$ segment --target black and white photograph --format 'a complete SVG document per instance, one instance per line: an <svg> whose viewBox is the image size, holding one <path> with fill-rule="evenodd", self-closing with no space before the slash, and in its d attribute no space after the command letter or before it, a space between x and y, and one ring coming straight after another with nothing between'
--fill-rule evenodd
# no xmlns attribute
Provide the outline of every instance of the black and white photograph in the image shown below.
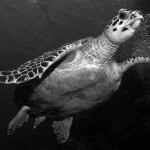
<svg viewBox="0 0 150 150"><path fill-rule="evenodd" d="M150 150L150 0L0 0L0 150Z"/></svg>

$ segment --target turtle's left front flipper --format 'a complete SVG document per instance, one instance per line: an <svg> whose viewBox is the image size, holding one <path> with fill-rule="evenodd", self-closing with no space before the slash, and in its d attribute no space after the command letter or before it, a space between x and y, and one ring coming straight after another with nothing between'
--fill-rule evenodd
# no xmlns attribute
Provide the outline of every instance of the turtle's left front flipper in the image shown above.
<svg viewBox="0 0 150 150"><path fill-rule="evenodd" d="M54 121L52 125L53 130L57 137L57 141L62 144L66 142L68 140L70 133L70 129L73 121L73 117L69 117L69 118L59 121Z"/></svg>
<svg viewBox="0 0 150 150"><path fill-rule="evenodd" d="M27 111L31 110L29 109L31 108L27 106L23 106L19 111L17 114L12 120L9 124L7 132L9 136L10 135L14 132L16 128L20 128L24 123L28 121L29 117L29 115Z"/></svg>
<svg viewBox="0 0 150 150"><path fill-rule="evenodd" d="M57 62L64 57L68 55L73 51L77 51L78 49L78 48L82 47L94 38L89 37L88 38L82 39L72 43L68 43L52 51L47 52L42 55L21 65L16 69L3 71L0 71L0 83L11 84L16 83L14 84L19 84L33 79L37 77L41 78L46 70L52 66L53 64Z"/></svg>

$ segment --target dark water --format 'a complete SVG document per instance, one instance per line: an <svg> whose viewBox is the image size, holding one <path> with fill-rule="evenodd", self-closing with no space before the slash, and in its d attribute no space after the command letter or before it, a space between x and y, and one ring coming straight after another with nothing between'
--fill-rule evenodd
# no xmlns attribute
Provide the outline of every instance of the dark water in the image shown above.
<svg viewBox="0 0 150 150"><path fill-rule="evenodd" d="M13 101L13 93L15 86L13 85L0 85L0 137L0 150L24 150L28 149L45 150L53 150L57 149L68 150L72 149L73 150L112 150L140 149L145 150L150 148L150 82L149 73L150 66L149 65L139 65L129 70L124 77L122 85L119 91L114 95L112 99L98 108L98 109L86 114L84 114L76 118L72 127L70 140L67 144L61 145L57 144L51 130L51 126L49 120L42 124L34 132L32 129L33 120L20 129L19 128L13 136L6 136L6 130L9 122L16 113L17 110ZM139 9L146 13L150 13L150 4L149 0L77 0L0 0L0 70L15 68L19 65L49 50L52 50L60 46L65 43L70 42L89 36L93 36L95 37L99 35L108 21L113 17L120 8Z"/></svg>

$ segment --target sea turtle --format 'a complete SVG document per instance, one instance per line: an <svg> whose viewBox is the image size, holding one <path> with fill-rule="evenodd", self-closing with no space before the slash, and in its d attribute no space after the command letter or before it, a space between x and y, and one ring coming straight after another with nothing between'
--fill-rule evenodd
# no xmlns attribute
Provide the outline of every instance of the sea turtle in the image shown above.
<svg viewBox="0 0 150 150"><path fill-rule="evenodd" d="M133 11L125 9L120 9L117 15L108 23L100 36L96 38L89 37L84 39L79 40L70 44L66 44L55 50L44 53L43 55L36 58L25 63L16 69L7 71L0 71L0 82L7 84L18 84L14 94L14 98L19 109L18 113L9 124L8 129L8 134L12 134L15 129L22 126L29 118L31 116L35 117L34 129L47 118L53 119L52 127L59 143L63 143L67 141L70 133L70 129L72 124L74 115L87 110L91 109L107 100L119 87L123 73L132 65L136 63L145 62L150 60L140 56L122 63L118 63L112 58L120 46L120 45L132 37L144 18L141 12L137 10Z"/></svg>

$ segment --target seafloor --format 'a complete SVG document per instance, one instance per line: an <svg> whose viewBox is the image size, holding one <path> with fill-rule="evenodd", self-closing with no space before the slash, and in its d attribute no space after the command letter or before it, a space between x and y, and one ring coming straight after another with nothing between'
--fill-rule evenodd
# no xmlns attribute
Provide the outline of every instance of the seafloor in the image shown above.
<svg viewBox="0 0 150 150"><path fill-rule="evenodd" d="M93 111L78 116L75 120L71 130L71 136L68 142L63 145L59 145L56 141L51 130L51 121L46 121L33 131L32 128L33 120L29 121L25 126L17 130L15 134L11 136L7 136L6 131L9 122L17 112L16 106L13 101L13 92L16 86L12 85L0 85L0 150L65 150L125 150L136 149L145 150L150 149L150 68L150 64L145 65L141 64L131 68L125 75L121 86L118 92L108 101ZM12 69L25 62L47 51L55 49L65 43L71 42L85 37L92 36L96 37L101 33L105 25L117 12L119 8L137 9L141 10L145 13L150 13L150 0L0 0L0 70Z"/></svg>

